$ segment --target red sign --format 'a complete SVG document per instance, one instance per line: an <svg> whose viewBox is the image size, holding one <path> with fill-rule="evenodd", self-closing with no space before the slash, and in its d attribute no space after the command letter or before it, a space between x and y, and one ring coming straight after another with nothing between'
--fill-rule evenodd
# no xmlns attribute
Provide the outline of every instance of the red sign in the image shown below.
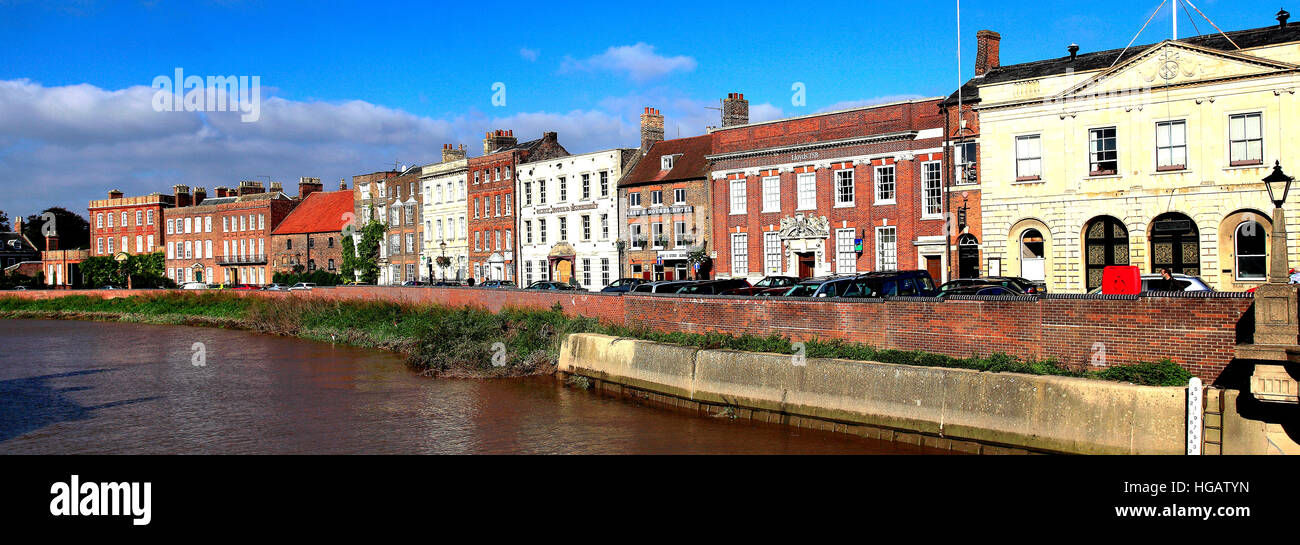
<svg viewBox="0 0 1300 545"><path fill-rule="evenodd" d="M1102 294L1139 294L1142 288L1139 267L1135 266L1106 266L1103 271Z"/></svg>

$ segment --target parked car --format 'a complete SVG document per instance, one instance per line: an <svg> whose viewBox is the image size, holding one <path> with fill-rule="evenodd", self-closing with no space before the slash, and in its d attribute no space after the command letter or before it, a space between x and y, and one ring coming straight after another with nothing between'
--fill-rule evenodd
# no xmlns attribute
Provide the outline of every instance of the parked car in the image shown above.
<svg viewBox="0 0 1300 545"><path fill-rule="evenodd" d="M613 282L601 290L601 292L608 293L620 293L632 291L632 289L649 281L644 279L636 278L622 278Z"/></svg>
<svg viewBox="0 0 1300 545"><path fill-rule="evenodd" d="M412 287L427 286L428 284L427 282L416 280L411 280L403 283L402 286L407 287Z"/></svg>
<svg viewBox="0 0 1300 545"><path fill-rule="evenodd" d="M581 287L565 283L553 281L536 281L531 284L525 289L536 290L585 291Z"/></svg>
<svg viewBox="0 0 1300 545"><path fill-rule="evenodd" d="M752 296L757 295L766 290L771 290L781 288L788 288L793 286L799 282L799 278L788 276L769 276L760 280L751 286L732 289L723 293L723 295L745 295Z"/></svg>
<svg viewBox="0 0 1300 545"><path fill-rule="evenodd" d="M990 283L970 283L958 285L954 285L950 282L940 288L940 296L945 297L953 295L982 295L986 296L997 295L1026 295L1013 287Z"/></svg>
<svg viewBox="0 0 1300 545"><path fill-rule="evenodd" d="M513 281L505 280L488 280L480 284L480 287L489 288L515 288L517 287Z"/></svg>
<svg viewBox="0 0 1300 545"><path fill-rule="evenodd" d="M227 288L233 290L248 291L256 290L260 289L256 286L245 284L240 284L236 285Z"/></svg>
<svg viewBox="0 0 1300 545"><path fill-rule="evenodd" d="M272 283L264 286L262 288L263 291L287 291L288 287L282 284L276 283Z"/></svg>
<svg viewBox="0 0 1300 545"><path fill-rule="evenodd" d="M453 280L438 280L431 285L436 286L464 286L464 282Z"/></svg>
<svg viewBox="0 0 1300 545"><path fill-rule="evenodd" d="M1171 275L1172 281L1165 281L1159 273L1155 274L1144 274L1140 275L1142 286L1141 291L1184 291L1188 292L1215 291L1198 277L1179 273ZM1089 294L1099 294L1103 291L1102 287L1092 289Z"/></svg>
<svg viewBox="0 0 1300 545"><path fill-rule="evenodd" d="M838 297L845 293L853 284L855 276L830 276L805 279L787 290L783 295L789 297Z"/></svg>
<svg viewBox="0 0 1300 545"><path fill-rule="evenodd" d="M739 278L737 279L729 279L698 281L689 284L679 289L676 293L683 294L710 295L720 294L738 289L746 289L752 287L747 279Z"/></svg>
<svg viewBox="0 0 1300 545"><path fill-rule="evenodd" d="M939 292L928 271L922 270L875 272L860 275L853 278L853 287L841 295L845 297L872 297L909 296L928 297L936 296Z"/></svg>
<svg viewBox="0 0 1300 545"><path fill-rule="evenodd" d="M958 279L952 280L940 286L938 290L940 295L945 294L952 290L976 286L1000 286L1017 295L1032 295L1038 293L1038 289L1031 282L1019 283L1010 277L989 277L985 278L974 278Z"/></svg>
<svg viewBox="0 0 1300 545"><path fill-rule="evenodd" d="M309 291L314 289L318 286L315 283L301 282L296 284L289 288L289 291Z"/></svg>
<svg viewBox="0 0 1300 545"><path fill-rule="evenodd" d="M675 293L683 287L692 283L691 281L657 281L644 283L637 286L631 291L634 293Z"/></svg>
<svg viewBox="0 0 1300 545"><path fill-rule="evenodd" d="M209 289L208 285L202 282L193 281L181 284L181 289L186 290L205 290ZM114 287L110 286L105 286L101 289L119 289Z"/></svg>

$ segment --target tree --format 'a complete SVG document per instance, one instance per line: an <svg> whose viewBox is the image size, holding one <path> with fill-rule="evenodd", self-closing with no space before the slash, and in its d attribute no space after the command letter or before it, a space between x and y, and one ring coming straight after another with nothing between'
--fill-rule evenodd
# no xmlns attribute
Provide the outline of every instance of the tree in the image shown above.
<svg viewBox="0 0 1300 545"><path fill-rule="evenodd" d="M342 232L341 243L342 262L340 265L340 276L346 281L356 281L355 271L356 255L356 250L352 235L349 229Z"/></svg>
<svg viewBox="0 0 1300 545"><path fill-rule="evenodd" d="M57 233L59 240L59 249L88 249L90 245L90 223L80 215L61 207L51 207L38 214L29 215L24 221L23 234L36 245L37 249L43 251L46 247L44 234L47 229L47 222L43 217L46 213L53 214L53 224L48 226L51 231Z"/></svg>
<svg viewBox="0 0 1300 545"><path fill-rule="evenodd" d="M6 212L0 210L0 232L7 232L11 230L10 224L10 220Z"/></svg>
<svg viewBox="0 0 1300 545"><path fill-rule="evenodd" d="M358 281L365 284L375 284L378 279L380 268L378 262L380 245L387 230L386 225L374 218L373 209L372 210L371 219L361 230L361 239L357 247L357 260L354 267L359 276Z"/></svg>

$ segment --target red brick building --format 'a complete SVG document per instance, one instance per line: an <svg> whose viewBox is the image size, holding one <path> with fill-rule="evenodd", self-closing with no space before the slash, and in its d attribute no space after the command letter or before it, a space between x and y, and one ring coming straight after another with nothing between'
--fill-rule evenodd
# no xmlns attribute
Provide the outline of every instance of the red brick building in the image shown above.
<svg viewBox="0 0 1300 545"><path fill-rule="evenodd" d="M90 255L95 256L110 256L124 251L130 254L147 254L160 250L164 244L163 211L177 205L175 197L156 193L149 195L125 198L120 190L111 190L107 199L89 201L90 241ZM190 198L187 191L185 198ZM181 205L191 204L187 201Z"/></svg>
<svg viewBox="0 0 1300 545"><path fill-rule="evenodd" d="M420 258L423 242L423 195L420 182L423 167L416 165L404 170L401 174L381 179L372 183L378 191L378 198L374 202L375 212L387 227L384 240L380 247L379 265L380 269L379 284L400 285L408 281L427 279L427 268L422 266Z"/></svg>
<svg viewBox="0 0 1300 545"><path fill-rule="evenodd" d="M944 156L944 119L937 99L908 101L712 130L713 236L718 249L715 267L719 277L745 277L755 280L767 275L814 276L906 269L928 269L938 283L947 280L951 215L946 215Z"/></svg>
<svg viewBox="0 0 1300 545"><path fill-rule="evenodd" d="M511 130L497 130L486 134L484 141L484 156L468 159L467 184L470 276L478 282L485 280L515 280L517 274L516 267L517 241L514 236L518 231L515 203L515 172L521 163L557 158L570 155L559 143L556 132L545 132L540 139L519 143Z"/></svg>
<svg viewBox="0 0 1300 545"><path fill-rule="evenodd" d="M999 64L1000 35L995 32L983 30L977 33L978 43L974 78L970 80L939 105L944 117L946 140L943 147L953 152L945 156L948 197L944 203L946 211L953 215L955 228L950 237L949 278L972 278L990 274L982 267L983 259L982 249L984 243L982 228L979 152L980 125L978 111L974 109L979 103L979 84L985 73Z"/></svg>
<svg viewBox="0 0 1300 545"><path fill-rule="evenodd" d="M272 183L269 193L261 182L242 181L235 192L223 187L216 188L214 198L207 199L203 188L196 188L194 198L190 196L188 186L175 186L176 202L184 204L167 210L164 216L166 239L166 275L179 284L195 281L211 284L266 284L272 277L268 249L270 234L300 202L282 193L280 183ZM299 190L304 195L322 189L319 179L302 178Z"/></svg>
<svg viewBox="0 0 1300 545"><path fill-rule="evenodd" d="M688 251L709 250L711 224L709 214L711 208L708 154L711 148L711 135L662 140L662 116L654 109L648 109L643 116L643 155L619 182L620 200L621 237L625 242L622 276L653 280L698 279L709 278L712 270L704 263L697 272L687 260Z"/></svg>
<svg viewBox="0 0 1300 545"><path fill-rule="evenodd" d="M295 273L299 265L303 273L312 273L319 269L337 275L342 262L341 242L342 230L354 208L353 193L345 188L332 192L312 192L288 215L272 233L270 247L272 268L274 273Z"/></svg>

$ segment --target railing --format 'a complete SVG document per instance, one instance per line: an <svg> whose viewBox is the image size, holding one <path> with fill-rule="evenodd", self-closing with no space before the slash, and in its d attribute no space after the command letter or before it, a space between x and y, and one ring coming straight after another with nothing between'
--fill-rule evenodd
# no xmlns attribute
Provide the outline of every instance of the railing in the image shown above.
<svg viewBox="0 0 1300 545"><path fill-rule="evenodd" d="M267 264L267 257L264 253L257 255L243 255L221 256L216 259L219 266L240 265L244 265Z"/></svg>

